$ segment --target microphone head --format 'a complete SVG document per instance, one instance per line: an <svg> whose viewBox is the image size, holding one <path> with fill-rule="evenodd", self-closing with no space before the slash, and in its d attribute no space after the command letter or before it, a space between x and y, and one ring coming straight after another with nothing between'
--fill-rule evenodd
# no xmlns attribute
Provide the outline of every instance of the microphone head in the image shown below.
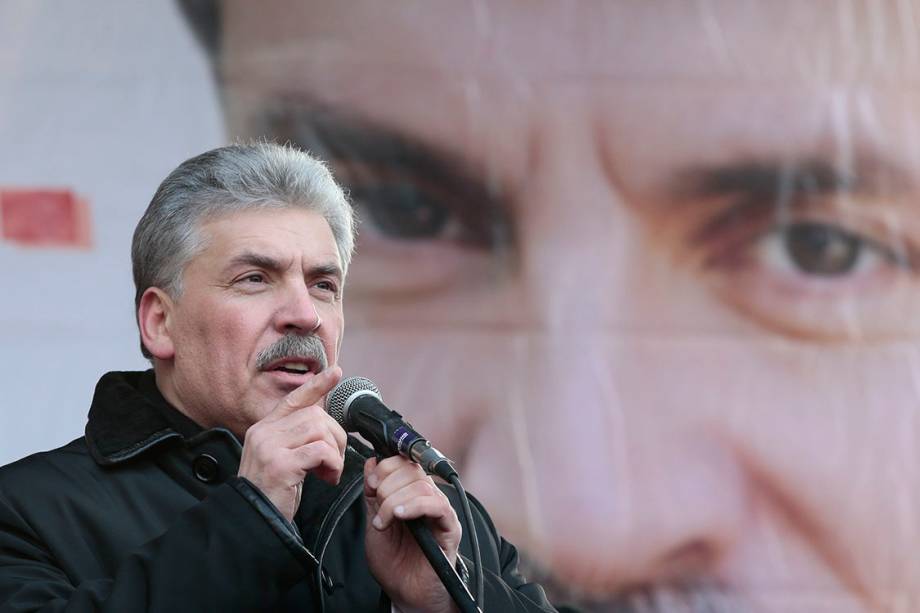
<svg viewBox="0 0 920 613"><path fill-rule="evenodd" d="M332 391L326 396L325 409L336 421L347 430L346 420L349 406L354 399L365 394L373 395L382 401L381 395L376 385L367 378L355 376L341 380Z"/></svg>

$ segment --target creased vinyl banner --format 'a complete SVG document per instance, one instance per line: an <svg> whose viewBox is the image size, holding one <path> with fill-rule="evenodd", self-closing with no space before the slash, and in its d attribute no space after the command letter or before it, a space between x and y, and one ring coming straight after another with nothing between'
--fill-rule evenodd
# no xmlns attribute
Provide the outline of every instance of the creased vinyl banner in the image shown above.
<svg viewBox="0 0 920 613"><path fill-rule="evenodd" d="M369 377L417 429L457 462L466 487L487 506L501 532L524 552L528 573L546 586L554 602L594 612L920 612L920 417L920 88L920 2L807 0L399 1L184 1L152 9L90 1L77 10L14 0L0 9L0 190L56 187L89 197L92 223L80 250L0 241L7 282L0 292L4 400L0 444L4 462L80 435L94 380L105 370L143 367L131 310L129 235L160 178L181 160L223 141L263 139L295 144L325 159L349 193L363 223L345 291L344 373ZM49 128L48 118L64 107L91 114L91 130L76 112ZM73 32L94 31L96 45Z"/></svg>

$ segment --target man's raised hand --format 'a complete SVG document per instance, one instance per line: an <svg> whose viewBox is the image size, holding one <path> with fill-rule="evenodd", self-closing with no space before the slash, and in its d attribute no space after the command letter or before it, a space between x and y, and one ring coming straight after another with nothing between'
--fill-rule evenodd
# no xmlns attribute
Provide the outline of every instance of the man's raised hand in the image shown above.
<svg viewBox="0 0 920 613"><path fill-rule="evenodd" d="M332 366L318 374L283 398L271 412L248 429L245 435L239 473L262 491L288 520L292 521L299 506L303 481L310 471L319 478L333 484L338 483L343 469L347 435L338 423L323 409L322 399L341 380L342 372L337 366Z"/></svg>

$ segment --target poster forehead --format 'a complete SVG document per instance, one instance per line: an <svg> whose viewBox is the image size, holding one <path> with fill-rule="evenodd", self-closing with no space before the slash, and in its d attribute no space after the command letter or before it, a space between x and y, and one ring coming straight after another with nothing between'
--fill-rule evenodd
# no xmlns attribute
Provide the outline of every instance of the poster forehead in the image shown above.
<svg viewBox="0 0 920 613"><path fill-rule="evenodd" d="M337 70L370 65L387 70L422 71L435 78L502 76L534 80L562 80L571 78L661 80L686 79L776 80L814 83L821 80L882 81L916 79L919 54L916 17L920 6L915 0L885 3L816 1L805 3L782 0L775 2L722 0L683 2L679 0L526 3L509 0L482 2L405 2L385 7L368 2L311 4L286 0L275 0L270 11L248 2L230 1L225 4L225 70L240 62L295 64L305 74L331 65Z"/></svg>

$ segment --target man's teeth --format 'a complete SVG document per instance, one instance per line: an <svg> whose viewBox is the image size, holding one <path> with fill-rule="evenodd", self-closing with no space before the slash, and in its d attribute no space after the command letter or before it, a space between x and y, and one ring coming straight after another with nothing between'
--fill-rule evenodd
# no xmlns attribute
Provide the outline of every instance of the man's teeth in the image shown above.
<svg viewBox="0 0 920 613"><path fill-rule="evenodd" d="M293 371L301 373L309 372L309 368L307 364L303 363L286 363L279 367L279 369L284 370Z"/></svg>

